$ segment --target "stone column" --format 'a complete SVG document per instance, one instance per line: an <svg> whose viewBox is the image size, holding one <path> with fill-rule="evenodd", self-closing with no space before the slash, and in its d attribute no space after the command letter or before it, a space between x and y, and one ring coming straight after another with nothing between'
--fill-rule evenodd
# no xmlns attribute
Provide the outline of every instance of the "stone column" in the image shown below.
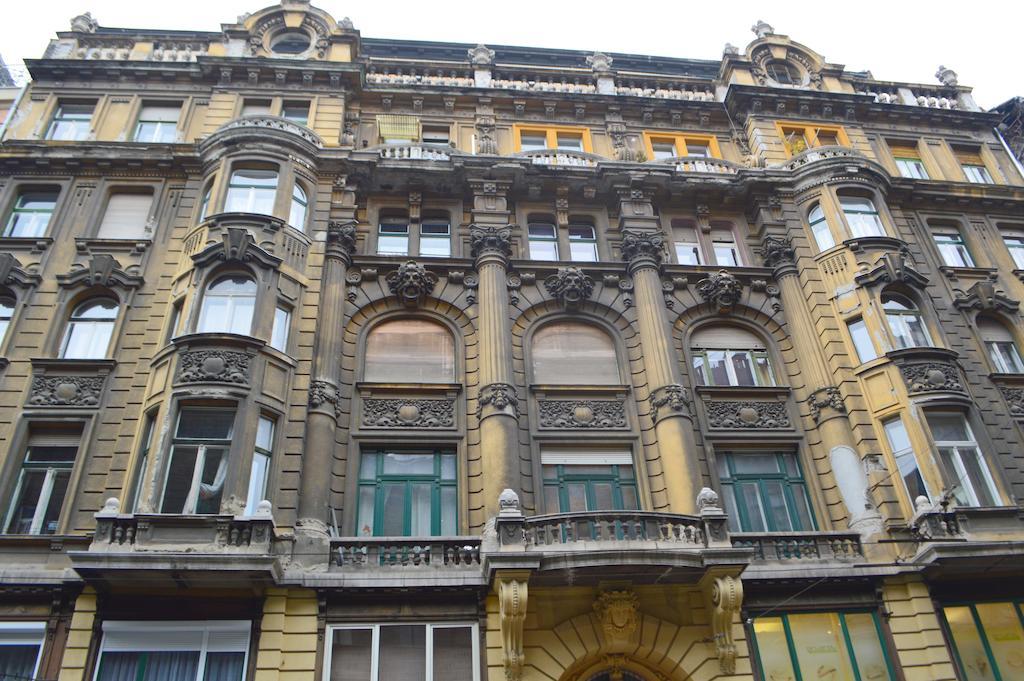
<svg viewBox="0 0 1024 681"><path fill-rule="evenodd" d="M507 283L507 271L511 250L511 230L508 224L472 224L470 230L471 251L478 274L479 309L478 318L479 376L478 414L483 464L483 490L486 518L496 515L499 496L506 489L520 490L518 443L518 401L513 381L511 337Z"/></svg>
<svg viewBox="0 0 1024 681"><path fill-rule="evenodd" d="M633 281L638 326L648 384L650 388L650 403L670 511L674 513L695 514L697 494L703 485L697 454L688 391L682 384L679 358L672 343L659 268L664 252L663 238L659 231L624 229L621 253ZM627 216L626 204L631 204L634 212L646 212L638 194L633 194L630 201L624 201L622 215ZM644 200L646 207L650 207L649 200ZM623 217L624 224L630 218Z"/></svg>
<svg viewBox="0 0 1024 681"><path fill-rule="evenodd" d="M787 316L788 328L795 352L799 359L807 395L796 396L808 405L824 446L828 450L833 470L850 518L849 527L867 536L882 532L881 518L870 495L867 470L879 467L861 459L857 452L855 436L850 425L842 395L836 386L800 282L793 249L788 238L769 236L763 240L761 250L765 266L773 268L783 306Z"/></svg>
<svg viewBox="0 0 1024 681"><path fill-rule="evenodd" d="M356 245L356 224L354 219L329 223L325 256L321 279L321 293L313 358L313 369L309 392L309 400L299 492L297 530L304 535L325 539L328 535L328 523L330 483L335 447L343 335L344 309L346 290L345 277Z"/></svg>

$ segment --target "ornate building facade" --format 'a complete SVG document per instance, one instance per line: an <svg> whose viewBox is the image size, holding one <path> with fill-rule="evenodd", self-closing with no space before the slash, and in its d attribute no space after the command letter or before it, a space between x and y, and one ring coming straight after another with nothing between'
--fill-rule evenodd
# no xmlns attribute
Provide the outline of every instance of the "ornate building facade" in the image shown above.
<svg viewBox="0 0 1024 681"><path fill-rule="evenodd" d="M1001 680L1024 679L1024 365L1019 302L1024 295L1024 179L998 136L999 114L980 110L949 68L931 85L886 82L849 70L758 21L753 42L714 61L363 38L348 19L338 20L301 0L286 0L208 32L106 28L82 14L29 67L33 79L8 119L0 151L0 459L4 518L0 543L0 676L9 679L231 681L376 681Z"/></svg>

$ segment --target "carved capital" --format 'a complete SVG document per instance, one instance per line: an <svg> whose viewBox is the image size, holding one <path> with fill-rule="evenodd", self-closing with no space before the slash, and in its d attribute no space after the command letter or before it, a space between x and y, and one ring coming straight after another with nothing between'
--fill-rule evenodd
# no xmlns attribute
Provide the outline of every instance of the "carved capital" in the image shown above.
<svg viewBox="0 0 1024 681"><path fill-rule="evenodd" d="M697 288L703 299L714 307L719 314L729 314L739 302L743 291L743 284L732 274L725 270L721 270L698 282Z"/></svg>
<svg viewBox="0 0 1024 681"><path fill-rule="evenodd" d="M846 414L846 409L842 395L837 387L833 386L826 386L815 391L810 395L807 401L813 420L817 423L821 421L823 415L828 410L837 414Z"/></svg>
<svg viewBox="0 0 1024 681"><path fill-rule="evenodd" d="M478 261L485 256L496 256L506 263L511 256L512 251L511 242L511 227L507 225L470 224L470 244L471 256Z"/></svg>
<svg viewBox="0 0 1024 681"><path fill-rule="evenodd" d="M432 292L438 281L438 277L425 269L423 265L411 260L403 264L396 270L389 273L385 279L392 294L398 297L403 304L408 307L415 307L421 305Z"/></svg>
<svg viewBox="0 0 1024 681"><path fill-rule="evenodd" d="M735 674L736 648L733 633L733 621L742 606L743 586L739 577L721 576L710 580L704 586L712 613L712 628L716 653L719 660L721 672L728 675Z"/></svg>
<svg viewBox="0 0 1024 681"><path fill-rule="evenodd" d="M773 268L777 274L795 272L795 252L789 238L778 236L767 236L762 242L760 251L765 267Z"/></svg>
<svg viewBox="0 0 1024 681"><path fill-rule="evenodd" d="M660 233L652 232L643 232L629 229L623 231L623 237L620 250L623 261L628 263L632 269L642 265L657 266L664 260L664 239Z"/></svg>
<svg viewBox="0 0 1024 681"><path fill-rule="evenodd" d="M486 408L490 408L491 413L503 413L518 417L518 400L514 386L504 383L494 383L481 388L478 403L477 416L483 418Z"/></svg>
<svg viewBox="0 0 1024 681"><path fill-rule="evenodd" d="M599 594L593 606L594 611L600 626L599 631L603 640L603 649L611 654L622 653L635 649L638 641L640 618L639 597L632 590L617 590L615 591L605 591Z"/></svg>
<svg viewBox="0 0 1024 681"><path fill-rule="evenodd" d="M328 224L326 249L327 255L344 261L346 265L350 264L352 256L356 250L357 239L356 232L357 221L352 220L345 221L332 221Z"/></svg>
<svg viewBox="0 0 1024 681"><path fill-rule="evenodd" d="M551 296L562 303L565 308L574 308L592 295L594 286L594 280L583 272L582 268L574 267L564 267L558 269L557 273L546 278L544 282L545 287Z"/></svg>
<svg viewBox="0 0 1024 681"><path fill-rule="evenodd" d="M671 384L652 391L650 398L652 417L655 423L670 415L675 414L690 417L690 396L687 388L677 384Z"/></svg>
<svg viewBox="0 0 1024 681"><path fill-rule="evenodd" d="M517 681L521 679L525 660L523 646L523 631L528 601L528 583L526 574L515 574L507 576L498 576L495 581L495 588L499 602L499 614L503 648L503 662L507 681Z"/></svg>

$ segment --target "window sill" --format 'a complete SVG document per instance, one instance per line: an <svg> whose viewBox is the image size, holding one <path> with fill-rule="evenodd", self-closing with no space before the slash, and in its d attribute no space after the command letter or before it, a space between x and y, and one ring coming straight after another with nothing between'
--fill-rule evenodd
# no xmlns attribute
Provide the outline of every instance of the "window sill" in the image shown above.
<svg viewBox="0 0 1024 681"><path fill-rule="evenodd" d="M50 237L18 237L6 236L0 238L0 242L5 250L24 251L28 251L34 253L41 253L48 249L54 240Z"/></svg>
<svg viewBox="0 0 1024 681"><path fill-rule="evenodd" d="M115 239L91 237L75 237L76 251L81 254L86 254L98 252L103 253L127 253L139 256L152 246L153 240L149 238L127 239Z"/></svg>
<svg viewBox="0 0 1024 681"><path fill-rule="evenodd" d="M378 394L448 394L453 396L462 392L463 388L462 384L458 383L392 383L360 381L354 384L360 396L369 397Z"/></svg>
<svg viewBox="0 0 1024 681"><path fill-rule="evenodd" d="M1012 272L1017 278L1023 282L1024 282L1024 269L1014 269Z"/></svg>
<svg viewBox="0 0 1024 681"><path fill-rule="evenodd" d="M971 279L987 280L995 278L998 273L998 268L941 265L939 269L947 278L954 281L961 277Z"/></svg>
<svg viewBox="0 0 1024 681"><path fill-rule="evenodd" d="M746 396L760 398L771 397L788 397L792 390L787 386L725 386L697 385L694 389L698 395L719 398L728 398L732 399Z"/></svg>
<svg viewBox="0 0 1024 681"><path fill-rule="evenodd" d="M631 391L631 387L624 384L592 385L588 384L563 384L559 385L545 384L530 384L529 392L539 397L549 396L570 395L576 396L583 395L607 395L624 396Z"/></svg>
<svg viewBox="0 0 1024 681"><path fill-rule="evenodd" d="M993 372L989 374L990 380L999 384L1024 385L1024 373L1011 373Z"/></svg>

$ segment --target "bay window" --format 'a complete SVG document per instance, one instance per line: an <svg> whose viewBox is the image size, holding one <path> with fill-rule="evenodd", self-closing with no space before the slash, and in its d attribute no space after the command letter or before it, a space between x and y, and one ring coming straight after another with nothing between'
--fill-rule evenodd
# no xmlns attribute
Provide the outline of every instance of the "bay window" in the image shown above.
<svg viewBox="0 0 1024 681"><path fill-rule="evenodd" d="M66 359L101 359L107 356L118 312L118 303L111 299L101 298L88 300L75 307L69 319L61 347L60 357Z"/></svg>
<svg viewBox="0 0 1024 681"><path fill-rule="evenodd" d="M180 412L173 439L173 444L162 497L161 513L186 514L219 514L227 470L235 416L235 410L200 407L183 407Z"/></svg>
<svg viewBox="0 0 1024 681"><path fill-rule="evenodd" d="M233 333L241 335L251 335L257 294L257 286L255 280L245 275L228 275L215 280L207 289L203 297L197 329L198 333Z"/></svg>
<svg viewBox="0 0 1024 681"><path fill-rule="evenodd" d="M877 209L873 201L869 198L846 195L840 195L839 199L842 211L845 217L851 236L855 238L885 236L885 231Z"/></svg>
<svg viewBox="0 0 1024 681"><path fill-rule="evenodd" d="M80 425L44 424L33 423L30 427L24 455L14 488L4 527L5 534L55 534L77 456L82 430Z"/></svg>
<svg viewBox="0 0 1024 681"><path fill-rule="evenodd" d="M699 385L728 386L772 386L776 384L766 346L755 334L737 327L723 326L712 326L703 328L694 333L691 342L692 363L695 383Z"/></svg>
<svg viewBox="0 0 1024 681"><path fill-rule="evenodd" d="M807 489L797 457L793 452L740 452L722 452L717 458L717 467L730 526L733 531L754 532L773 532L806 531L815 529Z"/></svg>
<svg viewBox="0 0 1024 681"><path fill-rule="evenodd" d="M476 623L443 622L445 623L360 624L328 625L325 655L325 681L388 681L399 678L405 681L480 681L478 627Z"/></svg>
<svg viewBox="0 0 1024 681"><path fill-rule="evenodd" d="M230 177L225 204L225 212L242 212L266 215L273 215L278 183L278 173L276 168L268 167L237 168Z"/></svg>
<svg viewBox="0 0 1024 681"><path fill-rule="evenodd" d="M96 681L243 681L247 662L251 624L247 621L125 621L109 620L102 623L103 635L97 666Z"/></svg>
<svg viewBox="0 0 1024 681"><path fill-rule="evenodd" d="M937 452L949 478L953 481L953 494L958 504L965 506L993 506L999 504L999 496L993 477L968 424L964 416L958 413L928 412L926 418Z"/></svg>
<svg viewBox="0 0 1024 681"><path fill-rule="evenodd" d="M913 347L927 347L933 345L921 313L912 301L904 297L892 294L885 294L881 299L883 308L895 348L902 349Z"/></svg>
<svg viewBox="0 0 1024 681"><path fill-rule="evenodd" d="M454 451L441 450L427 451L380 450L363 450L360 461L356 526L359 536L455 536L458 532L457 462Z"/></svg>
<svg viewBox="0 0 1024 681"><path fill-rule="evenodd" d="M758 616L753 619L753 631L762 678L772 680L851 680L892 681L896 678L892 662L885 648L881 625L878 615L873 612L824 612L820 613L783 614L772 616Z"/></svg>

